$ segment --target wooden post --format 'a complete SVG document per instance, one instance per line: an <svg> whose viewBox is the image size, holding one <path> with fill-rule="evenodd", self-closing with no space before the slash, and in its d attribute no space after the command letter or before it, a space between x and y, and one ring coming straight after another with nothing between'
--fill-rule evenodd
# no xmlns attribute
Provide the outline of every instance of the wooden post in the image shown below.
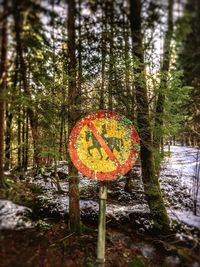
<svg viewBox="0 0 200 267"><path fill-rule="evenodd" d="M105 265L105 245L106 227L106 208L107 190L107 186L105 185L106 184L102 182L100 183L99 194L99 218L98 233L97 252L97 266L100 267L104 267Z"/></svg>

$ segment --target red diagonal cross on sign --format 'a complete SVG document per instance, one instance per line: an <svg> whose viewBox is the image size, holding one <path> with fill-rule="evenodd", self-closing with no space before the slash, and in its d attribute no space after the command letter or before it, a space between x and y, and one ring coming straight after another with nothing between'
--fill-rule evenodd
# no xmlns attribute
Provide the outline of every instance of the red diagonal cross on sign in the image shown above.
<svg viewBox="0 0 200 267"><path fill-rule="evenodd" d="M121 164L120 163L114 154L110 149L107 144L102 137L98 132L95 126L92 122L89 122L88 127L89 125L90 130L91 130L101 146L105 151L110 159L115 162L115 163L117 167L118 168L119 168Z"/></svg>
<svg viewBox="0 0 200 267"><path fill-rule="evenodd" d="M137 159L139 151L139 141L137 133L130 121L123 116L109 111L97 111L86 116L77 122L70 135L68 148L71 159L76 168L84 175L90 178L100 180L112 180L124 175L132 168ZM99 131L104 125L107 130L113 122L116 128L118 127L123 130L122 138L108 132L109 136L105 138L105 135ZM126 145L117 144L119 145L114 147L109 145L112 139L118 140L124 139L123 141ZM90 141L86 141L86 132L89 131L93 134ZM108 167L110 163L105 158L105 153L110 160L114 163L114 166ZM125 159L121 160L121 154L126 155ZM125 153L123 149L129 150ZM92 156L90 152L92 146ZM101 149L105 151L103 155Z"/></svg>

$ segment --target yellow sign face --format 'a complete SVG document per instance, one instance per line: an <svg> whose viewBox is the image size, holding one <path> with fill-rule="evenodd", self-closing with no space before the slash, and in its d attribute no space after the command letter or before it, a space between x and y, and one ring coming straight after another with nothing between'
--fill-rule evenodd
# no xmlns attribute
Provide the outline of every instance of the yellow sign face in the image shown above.
<svg viewBox="0 0 200 267"><path fill-rule="evenodd" d="M97 139L94 133L88 125L85 125L81 130L78 137L76 144L77 144L77 153L79 158L84 165L94 171L99 172L111 172L116 170L116 163L111 159ZM107 118L97 118L94 120L92 122L95 127L97 132L103 139L120 164L123 165L128 159L130 155L131 140L130 136L130 132L118 121L113 118Z"/></svg>

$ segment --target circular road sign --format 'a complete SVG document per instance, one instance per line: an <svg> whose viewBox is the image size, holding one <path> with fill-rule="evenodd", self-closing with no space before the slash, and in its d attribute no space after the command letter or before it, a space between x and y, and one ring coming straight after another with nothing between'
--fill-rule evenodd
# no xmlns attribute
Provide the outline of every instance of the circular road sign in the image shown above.
<svg viewBox="0 0 200 267"><path fill-rule="evenodd" d="M69 144L68 148L71 159L76 168L84 175L95 180L111 180L119 178L127 173L137 160L138 154L140 149L140 145L138 135L131 122L131 121L122 115L109 111L97 111L86 116L77 122L72 131L69 138Z"/></svg>

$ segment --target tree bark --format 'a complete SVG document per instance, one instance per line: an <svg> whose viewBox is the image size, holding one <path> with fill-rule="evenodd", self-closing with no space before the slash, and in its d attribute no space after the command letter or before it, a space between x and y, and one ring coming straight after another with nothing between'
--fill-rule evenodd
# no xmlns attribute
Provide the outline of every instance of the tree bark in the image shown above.
<svg viewBox="0 0 200 267"><path fill-rule="evenodd" d="M168 73L170 65L170 57L171 51L170 47L173 31L173 4L174 0L168 0L168 19L167 30L165 35L164 42L163 60L160 72L161 73L161 77L159 89L156 106L154 134L154 145L156 152L156 170L159 176L160 168L161 158L160 151L161 153L160 148L162 147L163 141L163 137L164 115L165 101L166 95L167 83Z"/></svg>
<svg viewBox="0 0 200 267"><path fill-rule="evenodd" d="M64 119L62 109L63 111L63 107L61 107L61 112L60 125L60 129L59 144L59 160L62 160L63 158L63 137L64 125L65 121Z"/></svg>
<svg viewBox="0 0 200 267"><path fill-rule="evenodd" d="M68 133L70 133L80 115L77 103L78 96L79 96L76 83L76 67L75 44L75 17L76 13L75 8L75 0L68 0L68 19L67 23L68 31L68 71L69 78L68 85L68 108L69 106L68 113ZM69 162L69 226L71 231L76 232L80 232L80 216L79 195L79 181L78 172L72 162Z"/></svg>
<svg viewBox="0 0 200 267"><path fill-rule="evenodd" d="M22 152L21 137L21 131L22 133L21 128L21 105L19 104L17 111L18 111L17 118L17 136L18 152L18 161L17 166L19 171L20 170L21 172L22 164Z"/></svg>
<svg viewBox="0 0 200 267"><path fill-rule="evenodd" d="M22 44L21 31L20 31L22 26L23 20L23 15L20 9L21 8L20 3L20 1L13 1L13 8L14 22L16 41L16 52L19 57L19 61L22 83L25 95L30 98L30 93L28 84L27 79L27 66L24 57L24 49ZM29 116L30 120L30 124L31 128L33 141L34 155L34 166L39 167L39 158L38 137L38 121L37 114L35 114L32 108L28 106L27 108L27 112Z"/></svg>
<svg viewBox="0 0 200 267"><path fill-rule="evenodd" d="M4 170L9 170L11 163L11 134L12 124L12 120L13 116L11 110L11 106L7 105L6 112L6 124L5 141L5 163Z"/></svg>
<svg viewBox="0 0 200 267"><path fill-rule="evenodd" d="M109 71L108 88L108 104L109 110L113 111L113 102L114 78L114 39L113 41L114 35L114 15L113 8L114 10L114 5L113 1L109 2L108 1L109 7L108 11L109 13L109 22L110 26L109 39L109 46L110 44L109 51Z"/></svg>
<svg viewBox="0 0 200 267"><path fill-rule="evenodd" d="M123 17L123 29L124 45L124 51L125 69L125 79L126 97L127 97L126 102L127 100L126 111L127 115L129 118L133 118L134 116L134 110L131 109L132 105L131 101L132 97L131 94L130 77L130 72L129 55L129 44L128 40L129 36L129 27L125 12L124 10Z"/></svg>
<svg viewBox="0 0 200 267"><path fill-rule="evenodd" d="M106 64L107 46L107 23L108 17L107 4L107 0L106 0L102 2L102 24L101 43L101 81L100 96L99 105L99 109L103 110L105 107L105 70Z"/></svg>
<svg viewBox="0 0 200 267"><path fill-rule="evenodd" d="M4 188L6 185L4 175L4 165L3 167L4 161L3 157L4 155L4 116L5 108L4 93L6 88L7 78L7 18L6 16L2 23L2 27L1 34L2 32L1 41L1 52L0 71L0 188ZM7 10L7 0L3 0L3 14L6 14Z"/></svg>
<svg viewBox="0 0 200 267"><path fill-rule="evenodd" d="M150 209L152 218L154 223L154 228L163 232L169 232L169 220L164 204L162 197L157 175L155 171L154 159L152 149L152 135L149 115L149 111L147 93L145 72L144 59L144 54L142 40L141 21L141 0L136 0L134 1L130 1L130 21L132 34L133 50L133 58L138 63L134 73L138 77L135 80L136 100L137 106L137 119L139 134L141 141L141 156L142 172L142 176L146 198Z"/></svg>
<svg viewBox="0 0 200 267"><path fill-rule="evenodd" d="M82 89L83 72L82 67L82 34L81 17L81 6L82 0L79 0L78 3L78 10L79 8L78 17L78 77L77 88L79 96L79 98L78 100L80 101ZM79 104L78 102L77 104Z"/></svg>
<svg viewBox="0 0 200 267"><path fill-rule="evenodd" d="M11 91L12 96L11 99L11 103L9 104L7 104L6 113L6 124L5 143L5 165L4 169L7 170L10 168L11 162L11 151L12 125L13 118L14 100L15 94L17 90L18 72L19 64L18 55L16 55L15 60L15 70L13 78L13 88Z"/></svg>
<svg viewBox="0 0 200 267"><path fill-rule="evenodd" d="M23 108L22 115L22 165L24 171L25 169L25 142L26 126L26 117L25 108Z"/></svg>
<svg viewBox="0 0 200 267"><path fill-rule="evenodd" d="M26 111L26 127L25 142L25 157L24 166L24 170L26 171L28 167L28 153L29 137L29 122L27 110Z"/></svg>

